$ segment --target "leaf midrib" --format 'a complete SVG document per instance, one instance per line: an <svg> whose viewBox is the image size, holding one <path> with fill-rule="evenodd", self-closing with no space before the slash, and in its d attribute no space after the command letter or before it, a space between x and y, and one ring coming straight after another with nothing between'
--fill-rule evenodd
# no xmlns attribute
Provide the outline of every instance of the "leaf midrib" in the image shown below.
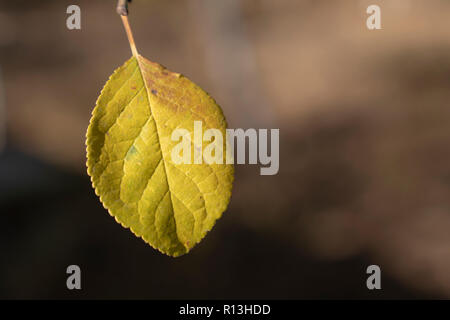
<svg viewBox="0 0 450 320"><path fill-rule="evenodd" d="M142 70L140 61L141 57L139 54L135 59L137 60L137 67L145 88L146 90L146 94L149 107L151 116L155 124L157 138L159 146L161 150L161 156L164 169L165 176L167 181L168 191L170 195L170 202L175 223L175 228L178 241L186 250L187 253L190 249L187 245L180 240L178 233L178 229L176 220L175 215L175 211L173 203L172 193L170 185L168 173L164 156L164 152L162 147L161 142L158 124L154 115L151 104L150 99L149 89L145 80ZM156 219L156 210L155 212L155 221Z"/></svg>

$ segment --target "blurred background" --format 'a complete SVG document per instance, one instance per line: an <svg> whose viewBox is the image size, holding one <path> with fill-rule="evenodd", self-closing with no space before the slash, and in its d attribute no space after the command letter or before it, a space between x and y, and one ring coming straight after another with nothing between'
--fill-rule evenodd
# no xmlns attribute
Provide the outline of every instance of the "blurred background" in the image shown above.
<svg viewBox="0 0 450 320"><path fill-rule="evenodd" d="M280 128L280 171L276 176L259 176L259 165L238 165L230 207L205 239L188 255L175 259L162 255L113 221L95 195L85 168L85 132L99 92L112 72L132 55L120 19L115 12L116 0L0 1L0 298L374 298L450 298L450 18L450 1L442 0L225 0L134 0L130 7L130 20L140 54L192 79L212 95L222 107L231 128ZM82 291L69 291L66 287L66 268L75 263L82 269ZM366 8L373 3L381 6L383 30L368 31ZM366 268L375 263L382 269L382 290L368 291ZM81 7L81 30L66 29L66 8L73 3Z"/></svg>

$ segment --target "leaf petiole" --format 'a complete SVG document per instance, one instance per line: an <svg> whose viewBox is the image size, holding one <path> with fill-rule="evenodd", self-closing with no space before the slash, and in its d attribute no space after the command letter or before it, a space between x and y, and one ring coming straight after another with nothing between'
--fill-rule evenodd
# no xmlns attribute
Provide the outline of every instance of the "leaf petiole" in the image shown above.
<svg viewBox="0 0 450 320"><path fill-rule="evenodd" d="M137 58L138 57L138 53L136 48L133 35L129 24L128 17L123 15L121 15L121 18L124 25L124 27L126 31L128 39L131 49L133 56Z"/></svg>

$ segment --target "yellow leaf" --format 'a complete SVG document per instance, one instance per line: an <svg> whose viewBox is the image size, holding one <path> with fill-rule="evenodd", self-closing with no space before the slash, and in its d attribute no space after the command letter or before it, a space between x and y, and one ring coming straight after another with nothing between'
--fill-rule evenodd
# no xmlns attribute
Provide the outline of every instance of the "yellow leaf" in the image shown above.
<svg viewBox="0 0 450 320"><path fill-rule="evenodd" d="M194 121L202 121L204 129L219 129L226 138L226 121L220 108L208 94L184 76L169 71L160 65L147 60L140 55L136 55L115 71L106 84L97 102L87 133L87 167L96 193L109 213L123 226L131 229L134 234L142 238L153 247L170 256L178 256L186 253L206 235L226 208L230 200L234 171L233 166L228 164L176 164L172 161L171 150L179 143L171 139L172 132L177 128L183 128L193 133ZM190 140L192 149L200 147ZM203 142L201 149L207 147Z"/></svg>

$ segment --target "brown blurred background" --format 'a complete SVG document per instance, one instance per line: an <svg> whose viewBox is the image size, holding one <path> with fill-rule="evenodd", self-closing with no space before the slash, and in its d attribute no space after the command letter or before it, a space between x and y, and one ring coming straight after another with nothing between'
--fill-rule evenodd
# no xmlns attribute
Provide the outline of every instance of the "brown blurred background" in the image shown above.
<svg viewBox="0 0 450 320"><path fill-rule="evenodd" d="M98 94L111 73L131 55L121 21L115 12L116 0L52 1L0 0L0 298L450 298L450 89L450 1L444 0L171 0L134 0L129 11L139 53L191 78L214 96L223 108L231 128L280 128L280 170L277 176L259 176L259 166L238 166L231 205L210 234L188 255L175 259L161 255L112 220L92 190L85 168L85 132ZM82 270L82 291L76 292L66 290L66 266L78 263ZM382 291L366 290L366 267L372 263L382 267ZM382 30L370 31L366 28L366 7L377 3L382 9ZM66 29L66 7L77 3L81 8L82 30Z"/></svg>

